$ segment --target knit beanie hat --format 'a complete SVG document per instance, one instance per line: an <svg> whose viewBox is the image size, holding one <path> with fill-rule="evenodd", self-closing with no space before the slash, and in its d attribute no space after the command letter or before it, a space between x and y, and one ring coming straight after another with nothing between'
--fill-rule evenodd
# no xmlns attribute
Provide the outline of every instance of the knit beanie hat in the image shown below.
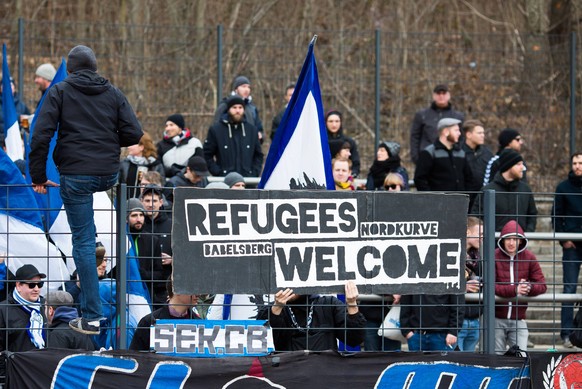
<svg viewBox="0 0 582 389"><path fill-rule="evenodd" d="M227 184L226 184L223 182L211 182L204 188L211 189L230 189Z"/></svg>
<svg viewBox="0 0 582 389"><path fill-rule="evenodd" d="M245 183L244 177L237 172L231 172L226 175L224 179L224 183L230 188L231 188L236 184L241 182Z"/></svg>
<svg viewBox="0 0 582 389"><path fill-rule="evenodd" d="M228 110L233 106L238 104L243 106L243 109L245 105L244 100L241 96L237 95L232 95L226 100L227 110Z"/></svg>
<svg viewBox="0 0 582 389"><path fill-rule="evenodd" d="M185 122L183 116L180 114L176 113L169 116L166 120L166 121L170 121L177 125L179 128L184 129L185 127Z"/></svg>
<svg viewBox="0 0 582 389"><path fill-rule="evenodd" d="M399 156L399 152L401 148L400 144L396 142L392 141L387 141L380 144L379 147L382 147L387 150L388 153L390 158L394 158Z"/></svg>
<svg viewBox="0 0 582 389"><path fill-rule="evenodd" d="M232 85L232 90L236 90L239 86L246 84L251 84L250 80L247 77L243 76L239 76L235 78Z"/></svg>
<svg viewBox="0 0 582 389"><path fill-rule="evenodd" d="M93 71L97 71L97 63L95 55L91 48L81 45L79 45L72 48L68 55L67 66L67 72L72 73L85 69Z"/></svg>
<svg viewBox="0 0 582 389"><path fill-rule="evenodd" d="M500 133L498 137L498 140L500 149L503 149L507 147L516 137L520 136L520 134L517 130L510 128L504 128Z"/></svg>
<svg viewBox="0 0 582 389"><path fill-rule="evenodd" d="M512 149L506 149L502 151L499 157L499 171L502 173L512 168L516 164L523 160L523 157L519 153Z"/></svg>
<svg viewBox="0 0 582 389"><path fill-rule="evenodd" d="M49 63L44 63L46 64L41 64L36 70L35 74L51 82L56 74L56 70L53 65Z"/></svg>

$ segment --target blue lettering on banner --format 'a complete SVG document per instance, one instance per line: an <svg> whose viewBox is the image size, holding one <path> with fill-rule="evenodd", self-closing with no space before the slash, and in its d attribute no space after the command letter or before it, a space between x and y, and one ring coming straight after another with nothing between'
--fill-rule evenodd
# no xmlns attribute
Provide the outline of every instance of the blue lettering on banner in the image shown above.
<svg viewBox="0 0 582 389"><path fill-rule="evenodd" d="M192 369L188 364L178 361L173 362L162 362L157 364L150 378L147 388L150 389L162 389L183 388L186 381L190 376Z"/></svg>
<svg viewBox="0 0 582 389"><path fill-rule="evenodd" d="M529 368L495 367L461 365L449 362L443 361L430 363L396 363L389 366L382 372L374 388L379 389L404 388L411 389L472 389L489 388L510 389L518 380L529 378Z"/></svg>
<svg viewBox="0 0 582 389"><path fill-rule="evenodd" d="M121 359L109 356L99 355L88 355L78 354L66 357L61 360L58 367L53 376L53 382L52 389L87 388L91 387L94 376L98 370L104 370L130 374L136 371L138 367L138 362L132 358L127 358Z"/></svg>

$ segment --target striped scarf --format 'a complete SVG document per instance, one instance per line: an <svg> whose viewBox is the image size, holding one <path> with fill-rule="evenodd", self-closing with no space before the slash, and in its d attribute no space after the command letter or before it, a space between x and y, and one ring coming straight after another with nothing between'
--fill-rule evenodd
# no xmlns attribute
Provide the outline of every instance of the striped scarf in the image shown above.
<svg viewBox="0 0 582 389"><path fill-rule="evenodd" d="M41 308L40 298L35 302L31 302L25 299L18 293L17 289L13 289L13 298L19 303L22 308L30 314L30 322L27 330L30 340L35 346L37 348L41 349L45 347L45 343L42 332L44 325L44 320L40 310Z"/></svg>

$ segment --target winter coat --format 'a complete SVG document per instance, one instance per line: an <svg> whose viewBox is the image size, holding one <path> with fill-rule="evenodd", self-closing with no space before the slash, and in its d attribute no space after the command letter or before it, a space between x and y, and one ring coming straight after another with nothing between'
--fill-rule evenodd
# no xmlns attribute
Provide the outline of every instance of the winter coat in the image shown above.
<svg viewBox="0 0 582 389"><path fill-rule="evenodd" d="M487 146L479 145L474 149L473 149L464 142L462 144L462 149L465 153L467 163L471 169L473 178L473 185L466 190L479 191L482 186L483 181L488 162L493 157L493 153Z"/></svg>
<svg viewBox="0 0 582 389"><path fill-rule="evenodd" d="M157 236L145 231L145 227L140 231L130 230L129 236L132 240L136 249L137 256L139 264L139 271L142 280L146 285L150 294L152 303L157 304L162 304L167 301L166 280L164 275L164 271L162 263L160 242Z"/></svg>
<svg viewBox="0 0 582 389"><path fill-rule="evenodd" d="M495 196L495 230L500 231L507 222L511 220L516 220L523 227L526 232L534 232L536 227L537 219L537 210L534 197L530 187L525 183L520 180L506 181L498 171L492 182L482 188L482 191L491 189L496 191ZM482 215L483 211L483 194L479 192L471 210L471 214Z"/></svg>
<svg viewBox="0 0 582 389"><path fill-rule="evenodd" d="M30 314L22 308L19 304L10 293L5 301L0 302L0 351L6 350L16 352L28 351L36 349L28 334L27 329L30 324ZM40 311L46 327L47 320L43 308ZM41 305L44 305L44 301L41 297Z"/></svg>
<svg viewBox="0 0 582 389"><path fill-rule="evenodd" d="M303 296L296 302L287 305L279 315L274 315L271 310L271 306L260 307L257 320L268 320L273 330L273 334L276 351L287 351L310 350L316 351L331 350L337 350L337 339L351 346L357 346L364 341L366 320L361 311L354 315L348 315L346 305L334 296L313 296ZM305 330L309 321L311 315L311 319L308 331ZM291 308L294 314L295 324L292 319Z"/></svg>
<svg viewBox="0 0 582 389"><path fill-rule="evenodd" d="M571 170L567 179L559 183L556 189L554 208L552 212L554 216L554 228L556 232L565 232L578 233L582 232L582 177L576 176Z"/></svg>
<svg viewBox="0 0 582 389"><path fill-rule="evenodd" d="M185 177L185 170L182 170L168 181L168 186L177 187L190 187L205 188L208 183L208 179L205 177L197 183L192 183L189 179Z"/></svg>
<svg viewBox="0 0 582 389"><path fill-rule="evenodd" d="M464 318L464 310L465 300L464 295L454 295L450 294L432 295L427 294L425 295L402 295L400 302L401 309L400 318L400 325L403 336L406 336L410 331L432 333L445 333L457 336L457 332L462 326Z"/></svg>
<svg viewBox="0 0 582 389"><path fill-rule="evenodd" d="M404 184L404 186L401 190L409 191L409 176L407 170L400 163L400 157L391 157L385 161L379 161L375 159L368 174L366 184L366 190L384 190L384 183L386 176L390 173L396 173L402 176Z"/></svg>
<svg viewBox="0 0 582 389"><path fill-rule="evenodd" d="M78 317L78 310L72 307L60 306L56 308L56 309L47 333L47 348L81 349L91 351L95 350L96 348L90 336L73 330L69 326L69 321Z"/></svg>
<svg viewBox="0 0 582 389"><path fill-rule="evenodd" d="M512 219L502 228L500 238L498 242L498 247L495 251L495 294L500 297L511 298L517 297L517 287L520 280L524 279L531 284L531 290L527 296L536 296L545 293L547 289L544 275L540 266L534 254L527 249L528 241L524 234L523 229ZM503 303L496 303L495 310L495 317L501 319L522 320L526 318L527 303L515 300ZM505 237L518 235L522 239L515 256L511 257L505 250L503 243Z"/></svg>
<svg viewBox="0 0 582 389"><path fill-rule="evenodd" d="M427 147L420 153L415 172L414 181L418 191L464 191L471 187L473 180L471 170L466 160L464 151L460 149L460 146L456 145L450 150L437 139L434 144Z"/></svg>
<svg viewBox="0 0 582 389"><path fill-rule="evenodd" d="M32 138L29 162L32 183L46 183L46 164L51 140L58 126L58 136L53 158L61 175L75 175L106 176L115 174L119 171L120 157L120 148L139 143L143 133L135 114L125 96L105 78L90 70L82 70L72 74L49 89L39 113Z"/></svg>
<svg viewBox="0 0 582 389"><path fill-rule="evenodd" d="M204 154L210 173L215 176L224 176L229 173L234 171L240 174L244 177L259 177L261 172L263 160L263 155L258 137L257 129L252 125L243 121L240 123L232 123L227 117L223 117L223 119L215 123L209 128L207 137L203 145Z"/></svg>
<svg viewBox="0 0 582 389"><path fill-rule="evenodd" d="M438 137L437 125L439 120L443 118L454 118L464 122L464 114L458 111L454 110L450 103L446 108L438 108L434 102L427 108L419 111L415 114L411 128L410 139L412 161L416 164L418 161L421 151L436 141Z"/></svg>
<svg viewBox="0 0 582 389"><path fill-rule="evenodd" d="M197 138L193 137L189 129L184 129L182 134L173 138L164 137L157 145L158 158L162 161L165 172L165 177L169 178L174 176L186 166L189 158L194 155L201 156L203 155L201 141Z"/></svg>

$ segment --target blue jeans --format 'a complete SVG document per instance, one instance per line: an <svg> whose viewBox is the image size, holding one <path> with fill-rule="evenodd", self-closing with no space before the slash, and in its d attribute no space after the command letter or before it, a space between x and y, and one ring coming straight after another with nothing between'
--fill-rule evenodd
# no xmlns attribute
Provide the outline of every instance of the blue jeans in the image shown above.
<svg viewBox="0 0 582 389"><path fill-rule="evenodd" d="M94 222L93 193L107 190L116 184L118 174L107 176L60 175L60 192L72 234L73 252L73 258L76 266L82 292L80 296L80 302L82 317L89 321L103 319L102 308L99 291L99 282L97 274L95 253L96 249L96 230Z"/></svg>
<svg viewBox="0 0 582 389"><path fill-rule="evenodd" d="M384 337L378 336L378 330L382 323L368 320L365 326L365 334L364 345L365 351L401 351L401 342L394 340Z"/></svg>
<svg viewBox="0 0 582 389"><path fill-rule="evenodd" d="M469 351L474 352L476 348L477 344L479 340L479 318L475 319L464 319L462 329L458 332L457 343L458 346L461 351Z"/></svg>
<svg viewBox="0 0 582 389"><path fill-rule="evenodd" d="M563 293L573 294L576 293L578 279L582 262L582 243L575 248L563 249L563 256L562 260L563 272L563 285L564 283ZM561 317L561 338L566 339L572 331L573 327L573 303L562 302Z"/></svg>
<svg viewBox="0 0 582 389"><path fill-rule="evenodd" d="M454 347L447 347L446 342L446 332L430 333L426 333L422 334L417 331L415 331L413 335L408 339L408 345L409 351L453 351Z"/></svg>

